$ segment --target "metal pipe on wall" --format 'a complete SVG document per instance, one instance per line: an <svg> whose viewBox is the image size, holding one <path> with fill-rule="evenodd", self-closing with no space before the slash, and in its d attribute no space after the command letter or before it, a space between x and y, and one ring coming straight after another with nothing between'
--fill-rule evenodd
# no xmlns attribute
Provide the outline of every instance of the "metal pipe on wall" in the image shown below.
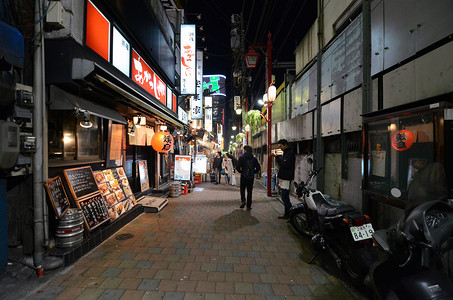
<svg viewBox="0 0 453 300"><path fill-rule="evenodd" d="M33 119L33 133L36 138L36 151L33 157L33 186L34 220L34 247L33 258L35 266L40 266L43 262L44 252L43 248L44 240L43 201L43 194L44 190L43 185L43 138L42 134L43 130L43 110L44 106L43 79L42 73L43 67L43 53L42 49L44 40L42 22L41 18L42 14L42 0L35 0L35 23L34 30L35 34L34 47L34 65L33 88L34 96Z"/></svg>

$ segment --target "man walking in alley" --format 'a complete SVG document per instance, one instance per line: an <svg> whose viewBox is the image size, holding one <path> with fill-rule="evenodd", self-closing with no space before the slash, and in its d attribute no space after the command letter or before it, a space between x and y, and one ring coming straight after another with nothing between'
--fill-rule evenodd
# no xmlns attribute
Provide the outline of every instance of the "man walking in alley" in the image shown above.
<svg viewBox="0 0 453 300"><path fill-rule="evenodd" d="M247 204L247 210L251 210L252 200L252 193L254 181L254 175L259 172L261 168L259 163L252 153L252 147L247 145L243 148L245 153L239 158L236 168L239 173L241 174L240 179L240 187L241 203L240 208L244 208ZM246 199L245 192L247 188L247 197Z"/></svg>
<svg viewBox="0 0 453 300"><path fill-rule="evenodd" d="M222 162L221 153L222 152L217 152L216 156L214 159L213 165L214 169L216 182L215 184L219 184L221 179Z"/></svg>
<svg viewBox="0 0 453 300"><path fill-rule="evenodd" d="M286 139L282 139L278 141L278 146L283 152L283 156L276 156L276 159L279 166L279 170L277 176L279 180L279 184L281 191L281 196L284 206L284 215L277 217L280 219L289 219L289 211L292 206L289 196L290 192L290 185L292 180L294 180L295 166L295 154L293 150L289 147L289 143Z"/></svg>

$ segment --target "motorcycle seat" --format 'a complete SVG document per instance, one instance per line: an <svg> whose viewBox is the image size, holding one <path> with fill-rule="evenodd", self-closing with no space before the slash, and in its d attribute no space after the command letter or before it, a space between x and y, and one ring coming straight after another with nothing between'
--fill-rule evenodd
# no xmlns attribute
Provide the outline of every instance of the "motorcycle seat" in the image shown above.
<svg viewBox="0 0 453 300"><path fill-rule="evenodd" d="M355 211L355 210L352 206L348 204L339 206L335 206L330 204L326 202L325 202L318 206L317 211L318 215L328 217L334 216L338 214Z"/></svg>

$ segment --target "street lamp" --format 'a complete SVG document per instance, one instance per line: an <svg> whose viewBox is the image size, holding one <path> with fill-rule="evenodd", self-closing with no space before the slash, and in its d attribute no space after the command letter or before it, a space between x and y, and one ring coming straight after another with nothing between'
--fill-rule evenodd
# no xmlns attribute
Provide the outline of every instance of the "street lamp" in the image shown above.
<svg viewBox="0 0 453 300"><path fill-rule="evenodd" d="M250 49L248 53L245 56L245 60L248 68L254 68L256 67L259 56L259 55L254 49Z"/></svg>
<svg viewBox="0 0 453 300"><path fill-rule="evenodd" d="M266 49L266 68L267 72L266 77L266 83L267 95L264 96L268 99L267 112L267 117L263 116L267 123L267 153L268 157L267 178L267 196L270 197L272 196L271 185L272 168L271 147L272 119L271 115L272 111L272 103L276 97L276 89L273 85L272 78L271 43L271 34L269 31L268 35L268 39L266 47L257 46L253 46L245 56L246 63L248 68L255 68L259 55L253 48L257 48ZM263 101L266 102L266 100L263 96Z"/></svg>

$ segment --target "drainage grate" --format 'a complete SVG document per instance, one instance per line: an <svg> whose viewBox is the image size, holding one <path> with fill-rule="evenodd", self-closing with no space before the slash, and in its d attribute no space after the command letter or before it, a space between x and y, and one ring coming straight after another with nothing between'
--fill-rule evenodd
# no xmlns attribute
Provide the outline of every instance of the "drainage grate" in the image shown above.
<svg viewBox="0 0 453 300"><path fill-rule="evenodd" d="M120 235L116 236L116 240L126 240L130 239L134 237L134 235L129 233L124 233L126 234L118 234Z"/></svg>

